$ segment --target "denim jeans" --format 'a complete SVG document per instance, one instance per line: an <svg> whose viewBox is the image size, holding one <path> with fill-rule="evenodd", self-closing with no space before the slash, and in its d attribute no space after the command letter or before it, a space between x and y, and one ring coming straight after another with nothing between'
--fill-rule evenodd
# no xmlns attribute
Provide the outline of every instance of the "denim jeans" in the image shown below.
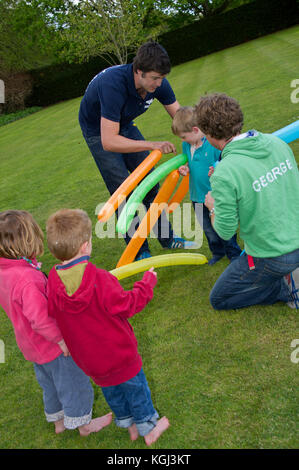
<svg viewBox="0 0 299 470"><path fill-rule="evenodd" d="M88 424L91 420L94 395L93 388L89 378L75 363L71 357L66 357L62 354L57 358L49 363L41 364L34 363L34 367L37 380L43 391L44 408L47 421L52 422L64 419L64 424L67 429L74 429L81 425Z"/></svg>
<svg viewBox="0 0 299 470"><path fill-rule="evenodd" d="M151 398L151 395L143 369L133 378L121 384L115 386L101 387L105 398L108 404L115 415L115 422L117 426L124 428L128 427L135 423L140 435L144 436L150 432L155 426L159 416L153 405Z"/></svg>
<svg viewBox="0 0 299 470"><path fill-rule="evenodd" d="M231 263L221 275L216 282L210 294L210 302L214 309L219 310L236 309L253 305L271 305L278 301L289 302L291 298L289 290L283 279L283 277L296 269L299 265L299 248L293 252L272 258L253 258L255 269L250 270L248 264L248 259L245 253Z"/></svg>
<svg viewBox="0 0 299 470"><path fill-rule="evenodd" d="M86 142L111 196L116 190L140 164L150 153L146 151L133 153L120 153L105 151L102 146L101 137L99 136L84 136ZM156 224L153 230L163 248L168 248L169 244L173 239L173 231L164 211L163 211ZM143 136L135 125L131 124L120 131L120 135L133 140L144 140ZM159 190L159 183L152 188L144 198L143 203L148 210ZM136 256L149 249L147 240L146 239ZM129 228L128 232L124 237L126 244L130 242L133 230ZM131 226L136 229L139 224L137 217L132 222ZM122 205L116 213L117 217L124 206Z"/></svg>
<svg viewBox="0 0 299 470"><path fill-rule="evenodd" d="M203 204L192 201L193 206L196 214L197 219L202 227L208 242L209 248L213 256L217 256L222 257L226 255L230 260L236 258L241 254L241 250L237 242L237 238L236 234L229 240L222 240L214 229L211 222L209 214L209 209Z"/></svg>

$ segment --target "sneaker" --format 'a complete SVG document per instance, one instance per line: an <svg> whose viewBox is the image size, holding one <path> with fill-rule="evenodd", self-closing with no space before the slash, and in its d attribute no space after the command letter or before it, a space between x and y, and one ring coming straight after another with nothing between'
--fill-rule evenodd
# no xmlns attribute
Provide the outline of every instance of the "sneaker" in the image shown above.
<svg viewBox="0 0 299 470"><path fill-rule="evenodd" d="M135 259L135 261L139 261L143 259L149 258L151 257L151 253L150 252L146 250L147 251L144 251L138 255Z"/></svg>
<svg viewBox="0 0 299 470"><path fill-rule="evenodd" d="M192 249L197 248L199 247L197 243L195 242L189 241L182 238L176 237L174 237L172 241L169 244L168 248L171 249Z"/></svg>
<svg viewBox="0 0 299 470"><path fill-rule="evenodd" d="M291 308L294 308L299 309L299 268L298 268L291 273L285 276L284 275L284 280L290 292L290 294L293 300L288 302L287 301L287 305Z"/></svg>
<svg viewBox="0 0 299 470"><path fill-rule="evenodd" d="M210 266L215 264L219 261L225 256L221 255L219 256L214 256L208 261L208 265L210 265Z"/></svg>

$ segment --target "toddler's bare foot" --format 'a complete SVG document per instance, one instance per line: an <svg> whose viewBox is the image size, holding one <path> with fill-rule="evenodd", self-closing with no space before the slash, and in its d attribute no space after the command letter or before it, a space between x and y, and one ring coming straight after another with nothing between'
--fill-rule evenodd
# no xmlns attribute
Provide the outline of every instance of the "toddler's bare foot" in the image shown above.
<svg viewBox="0 0 299 470"><path fill-rule="evenodd" d="M131 440L134 441L138 438L139 434L135 423L128 428L128 429L130 436Z"/></svg>
<svg viewBox="0 0 299 470"><path fill-rule="evenodd" d="M66 429L64 425L64 419L60 419L62 420L59 420L55 422L54 421L55 427L55 433L57 434L61 433Z"/></svg>
<svg viewBox="0 0 299 470"><path fill-rule="evenodd" d="M158 420L156 425L152 430L152 431L145 436L144 435L145 443L149 446L155 442L161 435L170 425L169 421L168 421L167 417L163 416L159 421Z"/></svg>
<svg viewBox="0 0 299 470"><path fill-rule="evenodd" d="M112 414L111 412L103 416L93 419L87 424L79 427L79 431L81 436L87 436L91 433L100 431L103 427L108 426L112 421Z"/></svg>

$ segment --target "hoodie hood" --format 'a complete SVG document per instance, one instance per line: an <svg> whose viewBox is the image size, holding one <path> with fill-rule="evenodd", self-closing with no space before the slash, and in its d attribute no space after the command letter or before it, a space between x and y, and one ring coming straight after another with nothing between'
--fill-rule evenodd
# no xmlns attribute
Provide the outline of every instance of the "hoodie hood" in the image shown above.
<svg viewBox="0 0 299 470"><path fill-rule="evenodd" d="M273 140L274 135L268 134L263 134L255 130L252 130L247 133L243 134L227 144L223 150L221 155L223 160L229 153L229 156L233 156L235 148L238 155L240 156L244 155L244 156L259 160L266 159L270 157L272 152L272 148L275 144Z"/></svg>
<svg viewBox="0 0 299 470"><path fill-rule="evenodd" d="M49 279L53 284L52 294L55 302L60 310L64 310L71 313L69 314L78 314L87 309L91 301L94 291L94 287L96 276L96 266L91 263L87 263L83 275L81 283L77 290L71 295L68 294L65 284L59 276L56 269L50 270ZM72 266L68 271L73 270Z"/></svg>
<svg viewBox="0 0 299 470"><path fill-rule="evenodd" d="M299 175L296 161L290 147L281 139L270 134L257 133L257 136L240 138L229 143L224 149L225 158L218 164L211 178L212 194L215 201L215 212L214 229L222 239L228 240L235 234L239 227L240 238L244 239L244 247L247 254L259 258L270 258L280 256L298 249L299 207Z"/></svg>

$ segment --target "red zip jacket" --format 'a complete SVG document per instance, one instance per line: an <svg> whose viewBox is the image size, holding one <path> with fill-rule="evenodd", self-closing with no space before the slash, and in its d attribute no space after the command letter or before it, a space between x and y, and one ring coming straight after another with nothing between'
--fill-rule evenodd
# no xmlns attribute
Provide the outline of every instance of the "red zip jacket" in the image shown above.
<svg viewBox="0 0 299 470"><path fill-rule="evenodd" d="M137 341L132 328L127 319L141 311L153 297L153 289L157 281L155 275L150 272L145 273L142 280L135 283L133 289L127 292L123 289L116 277L88 262L84 272L81 284L74 294L70 296L66 293L65 287L57 273L55 267L50 271L48 281L48 301L49 315L55 318L74 361L97 384L101 386L108 386L117 385L130 379L138 373L142 366L142 360L137 348Z"/></svg>

